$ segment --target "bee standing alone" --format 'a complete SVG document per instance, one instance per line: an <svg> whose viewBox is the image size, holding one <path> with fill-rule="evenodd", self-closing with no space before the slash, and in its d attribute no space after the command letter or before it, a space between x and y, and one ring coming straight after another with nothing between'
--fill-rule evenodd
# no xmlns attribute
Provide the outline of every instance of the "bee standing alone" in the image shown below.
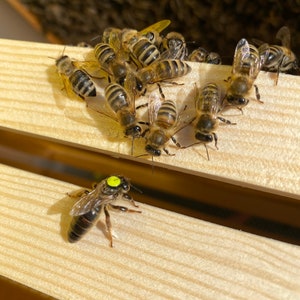
<svg viewBox="0 0 300 300"><path fill-rule="evenodd" d="M93 82L87 72L80 68L79 64L75 61L71 60L69 56L65 55L61 55L56 61L56 65L58 72L62 78L64 85L68 94L71 89L75 94L76 94L83 99L87 97L96 97L96 88Z"/></svg>
<svg viewBox="0 0 300 300"><path fill-rule="evenodd" d="M70 212L70 214L73 218L70 225L68 233L68 242L73 243L81 239L96 222L102 210L104 211L106 222L106 226L108 233L108 237L110 241L110 246L113 247L113 236L112 238L110 215L108 209L110 208L126 212L134 212L141 213L141 211L133 210L123 206L115 205L114 203L117 199L121 198L130 202L133 206L138 207L135 203L133 199L128 193L131 186L129 179L122 176L109 176L96 185L92 190L87 190L83 191L79 194L73 195L71 194L72 197L79 197L79 200L75 203Z"/></svg>

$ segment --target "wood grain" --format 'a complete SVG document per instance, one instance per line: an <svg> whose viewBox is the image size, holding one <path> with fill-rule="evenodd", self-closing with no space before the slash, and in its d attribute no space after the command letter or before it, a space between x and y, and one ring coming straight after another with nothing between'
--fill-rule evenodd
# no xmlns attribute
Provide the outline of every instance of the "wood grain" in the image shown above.
<svg viewBox="0 0 300 300"><path fill-rule="evenodd" d="M55 69L54 59L63 53L79 60L91 60L91 50L83 48L5 40L0 40L0 113L1 125L5 127L73 143L105 153L163 167L181 172L232 183L237 185L287 196L300 200L300 157L299 153L300 139L300 77L280 74L278 85L275 86L274 74L261 72L257 80L264 105L252 100L245 109L243 115L235 111L230 113L229 119L238 124L234 126L220 126L218 131L219 141L219 151L212 146L209 147L210 161L206 158L205 148L201 145L180 150L169 144L169 151L177 154L171 157L163 155L152 162L150 157L137 158L130 156L131 144L129 139L123 137L122 131L114 121L86 109L84 102L79 99L70 99L62 89L63 85ZM178 103L192 104L194 83L201 85L208 81L215 81L224 86L224 80L230 75L230 67L191 63L193 72L177 81L185 85L171 86L164 86L163 90L167 98L176 99ZM134 151L135 156L144 153L144 140L135 140ZM184 135L179 133L177 139L186 143ZM147 97L138 100L142 102L147 101Z"/></svg>
<svg viewBox="0 0 300 300"><path fill-rule="evenodd" d="M111 213L114 232L118 237L114 239L115 247L111 249L103 231L95 227L78 243L70 244L65 241L65 236L70 220L68 213L74 200L66 197L66 193L80 188L73 185L9 167L0 164L1 175L0 187L0 275L4 276L58 299L221 299L300 299L300 247L234 230L139 203L142 214Z"/></svg>

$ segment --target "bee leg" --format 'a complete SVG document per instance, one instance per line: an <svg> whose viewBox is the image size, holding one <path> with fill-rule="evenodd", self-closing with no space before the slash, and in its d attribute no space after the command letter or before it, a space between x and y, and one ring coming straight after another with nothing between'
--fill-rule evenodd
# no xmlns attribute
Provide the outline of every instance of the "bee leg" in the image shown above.
<svg viewBox="0 0 300 300"><path fill-rule="evenodd" d="M162 99L165 99L165 96L163 92L160 84L158 82L157 85L159 90L160 96L161 94Z"/></svg>
<svg viewBox="0 0 300 300"><path fill-rule="evenodd" d="M131 196L129 194L125 193L122 195L123 198L129 201L130 201L131 204L136 207L139 207L135 202Z"/></svg>
<svg viewBox="0 0 300 300"><path fill-rule="evenodd" d="M207 145L205 144L204 144L206 151L208 162L210 159Z"/></svg>
<svg viewBox="0 0 300 300"><path fill-rule="evenodd" d="M140 211L129 209L127 207L116 205L109 204L111 208L122 211L123 212L132 212L141 213L141 211Z"/></svg>
<svg viewBox="0 0 300 300"><path fill-rule="evenodd" d="M179 148L182 148L181 144L178 142L177 141L174 136L171 136L171 139L174 144Z"/></svg>
<svg viewBox="0 0 300 300"><path fill-rule="evenodd" d="M215 141L215 146L218 151L217 143L218 139L218 138L216 134L217 133L212 133Z"/></svg>
<svg viewBox="0 0 300 300"><path fill-rule="evenodd" d="M76 191L68 193L67 192L67 196L68 196L72 198L80 198L83 194L87 194L91 191L86 189L85 189L81 189Z"/></svg>
<svg viewBox="0 0 300 300"><path fill-rule="evenodd" d="M113 247L113 243L112 230L111 231L112 227L110 219L110 217L109 213L107 209L107 207L105 204L104 209L105 217L107 233L108 233L108 237L110 241L110 247Z"/></svg>
<svg viewBox="0 0 300 300"><path fill-rule="evenodd" d="M259 90L257 86L258 85L254 85L257 102L258 100L260 103L264 103L262 102L264 101L260 100L260 95Z"/></svg>
<svg viewBox="0 0 300 300"><path fill-rule="evenodd" d="M176 155L171 153L165 148L163 148L163 151L169 156L174 156Z"/></svg>
<svg viewBox="0 0 300 300"><path fill-rule="evenodd" d="M232 125L236 125L236 123L231 122L231 121L219 116L217 118L221 121L227 124Z"/></svg>

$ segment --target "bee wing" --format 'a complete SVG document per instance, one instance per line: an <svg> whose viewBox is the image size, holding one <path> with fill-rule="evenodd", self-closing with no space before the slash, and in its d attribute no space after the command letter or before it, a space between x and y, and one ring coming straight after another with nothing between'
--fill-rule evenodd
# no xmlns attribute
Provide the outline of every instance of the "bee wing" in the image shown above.
<svg viewBox="0 0 300 300"><path fill-rule="evenodd" d="M170 20L166 19L159 21L145 28L140 31L139 30L139 34L144 35L148 33L148 32L155 31L159 33L169 26L169 25L171 22Z"/></svg>
<svg viewBox="0 0 300 300"><path fill-rule="evenodd" d="M232 72L233 74L238 73L240 72L246 59L250 56L250 48L247 40L243 38L238 43L235 49L233 64Z"/></svg>
<svg viewBox="0 0 300 300"><path fill-rule="evenodd" d="M278 31L276 35L276 39L280 40L282 44L282 46L286 47L286 48L290 49L291 41L290 31L288 27L286 26L282 26Z"/></svg>
<svg viewBox="0 0 300 300"><path fill-rule="evenodd" d="M189 108L189 109L185 107L179 114L177 120L177 121L173 129L174 130L174 134L176 133L193 122L193 121L196 117L196 112L194 108Z"/></svg>
<svg viewBox="0 0 300 300"><path fill-rule="evenodd" d="M268 44L266 43L264 43L260 45L258 49L259 54L260 58L260 66L264 65L264 64L266 61L269 55L270 48Z"/></svg>
<svg viewBox="0 0 300 300"><path fill-rule="evenodd" d="M69 79L65 74L61 73L59 73L59 77L60 76L63 83L63 87L62 90L65 90L68 96L68 97L72 98L76 94L73 90L73 88Z"/></svg>
<svg viewBox="0 0 300 300"><path fill-rule="evenodd" d="M74 66L78 69L79 69L83 70L86 74L90 76L90 77L101 78L107 77L107 73L99 67L99 63L95 61L73 61Z"/></svg>
<svg viewBox="0 0 300 300"><path fill-rule="evenodd" d="M149 121L150 125L154 123L157 117L157 115L158 111L161 106L162 102L159 95L157 93L153 92L152 92L149 97L148 112Z"/></svg>
<svg viewBox="0 0 300 300"><path fill-rule="evenodd" d="M70 215L75 216L77 216L82 215L87 213L93 209L100 206L101 205L106 203L111 200L110 199L106 199L106 197L101 195L100 193L104 184L105 184L105 181L103 181L98 184L93 190L87 193L84 193L79 199L73 206L70 212Z"/></svg>
<svg viewBox="0 0 300 300"><path fill-rule="evenodd" d="M109 108L107 102L104 97L100 99L97 97L89 97L85 99L87 107L92 110L100 114L112 119L117 122L118 122L118 119L116 115L113 110Z"/></svg>
<svg viewBox="0 0 300 300"><path fill-rule="evenodd" d="M135 97L136 83L136 79L135 75L132 71L128 71L124 82L124 87L127 92L129 95L130 102L129 103L129 107L131 112L135 112Z"/></svg>

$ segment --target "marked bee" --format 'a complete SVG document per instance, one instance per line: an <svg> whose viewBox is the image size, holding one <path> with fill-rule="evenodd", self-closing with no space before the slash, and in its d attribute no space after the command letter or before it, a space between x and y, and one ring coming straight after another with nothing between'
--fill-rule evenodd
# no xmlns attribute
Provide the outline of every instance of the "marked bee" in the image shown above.
<svg viewBox="0 0 300 300"><path fill-rule="evenodd" d="M269 52L261 69L272 72L277 72L276 83L278 82L279 72L287 72L293 70L299 70L298 61L296 55L292 52L290 48L291 44L291 37L289 28L286 26L282 26L278 31L275 38L281 41L282 46L276 45L269 45ZM262 45L263 42L253 38L253 43L257 45Z"/></svg>
<svg viewBox="0 0 300 300"><path fill-rule="evenodd" d="M177 32L169 32L163 39L162 43L161 58L162 59L176 59L185 60L187 56L188 52L186 45L185 39L183 35Z"/></svg>
<svg viewBox="0 0 300 300"><path fill-rule="evenodd" d="M70 214L73 218L70 225L68 233L68 241L71 243L78 242L96 222L102 210L104 211L106 222L106 227L110 243L110 247L113 247L113 243L112 228L108 208L116 209L125 212L134 212L141 213L141 211L129 209L126 207L113 204L117 199L121 198L130 202L133 206L138 207L135 203L133 199L128 193L131 186L129 179L122 176L110 176L94 186L92 190L81 190L80 193L70 194L71 197L79 198L72 208Z"/></svg>
<svg viewBox="0 0 300 300"><path fill-rule="evenodd" d="M79 62L74 61L70 59L70 57L66 55L61 55L56 61L56 65L58 72L63 80L64 86L68 94L71 89L75 94L76 94L83 99L85 99L88 97L96 97L96 88L92 80L86 71L81 68Z"/></svg>
<svg viewBox="0 0 300 300"><path fill-rule="evenodd" d="M243 38L238 43L235 50L232 70L231 75L228 80L228 88L223 102L222 109L225 109L229 106L233 106L237 108L242 111L242 108L248 104L249 100L247 96L254 85L256 95L256 99L261 102L259 93L258 88L254 83L258 75L260 70L266 59L269 51L268 44L261 45L258 49L252 44L248 44L247 40Z"/></svg>
<svg viewBox="0 0 300 300"><path fill-rule="evenodd" d="M217 84L213 83L207 83L201 90L200 92L198 88L196 89L195 104L196 109L195 130L195 138L201 142L205 146L208 160L209 160L209 155L207 147L207 144L214 141L216 149L218 149L217 144L217 135L215 132L219 125L219 120L227 124L235 125L235 124L217 115L220 111L221 106L222 102L221 93L220 89Z"/></svg>
<svg viewBox="0 0 300 300"><path fill-rule="evenodd" d="M196 49L188 56L188 60L190 61L197 62L202 62L210 64L214 64L219 65L217 64L222 64L222 62L221 58L219 54L215 52L209 52L205 49L201 47L200 47Z"/></svg>
<svg viewBox="0 0 300 300"><path fill-rule="evenodd" d="M165 147L166 143L171 139L177 147L181 147L174 137L175 134L189 124L191 121L188 114L184 115L183 113L179 114L177 110L176 103L172 100L167 100L161 101L160 97L151 97L149 105L149 119L150 127L144 131L143 135L145 136L146 140L146 144L145 148L146 152L152 156L161 156L161 149L168 155L172 155Z"/></svg>
<svg viewBox="0 0 300 300"><path fill-rule="evenodd" d="M191 71L191 67L185 62L180 60L174 60L168 59L170 60L163 60L157 61L153 63L149 66L139 69L136 73L136 79L137 85L136 90L144 94L147 85L165 81L169 80L186 75Z"/></svg>
<svg viewBox="0 0 300 300"><path fill-rule="evenodd" d="M109 44L103 43L98 43L94 48L94 52L95 56L99 63L101 68L109 75L107 76L112 76L114 81L123 85L124 84L124 80L127 74L127 70L128 66L123 61L117 57L117 54L113 48Z"/></svg>
<svg viewBox="0 0 300 300"><path fill-rule="evenodd" d="M133 60L137 65L139 67L147 66L151 64L160 58L160 52L158 48L153 41L150 41L148 37L146 37L147 33L151 32L155 32L160 33L164 29L170 24L170 20L162 20L138 32L132 29L124 29L121 34L121 39L122 47L123 51L127 52Z"/></svg>

